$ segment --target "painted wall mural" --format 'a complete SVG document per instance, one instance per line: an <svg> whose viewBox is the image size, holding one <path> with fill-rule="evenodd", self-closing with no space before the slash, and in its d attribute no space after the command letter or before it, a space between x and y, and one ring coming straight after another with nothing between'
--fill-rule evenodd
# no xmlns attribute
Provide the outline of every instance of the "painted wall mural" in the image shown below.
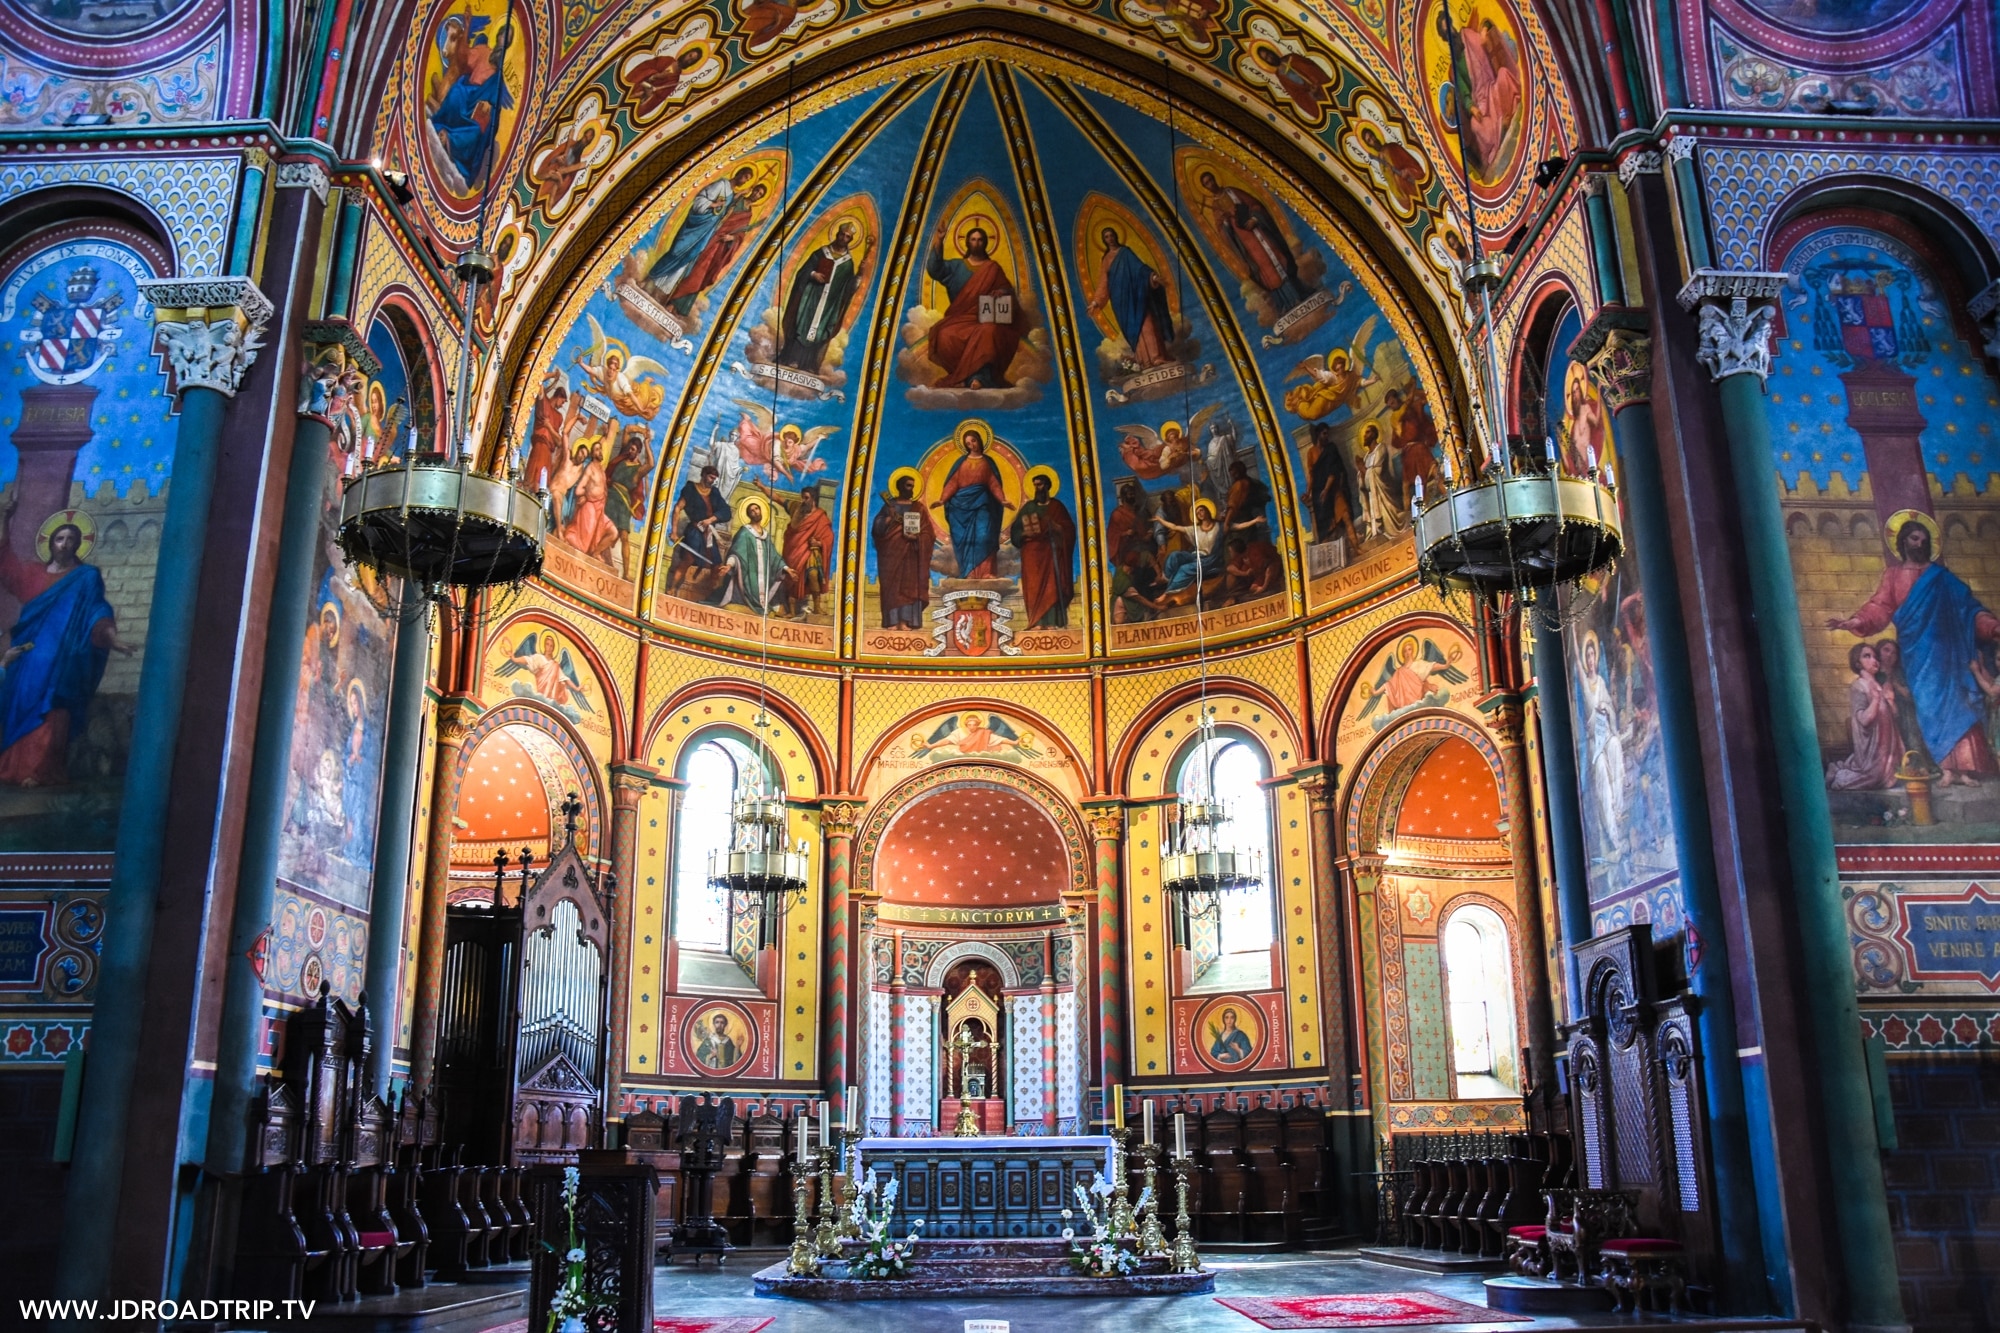
<svg viewBox="0 0 2000 1333"><path fill-rule="evenodd" d="M1571 597L1563 635L1580 792L1583 798L1582 824L1594 933L1636 922L1651 922L1659 938L1680 933L1681 913L1669 796L1646 619L1647 606L1636 559L1626 558L1584 581ZM1586 472L1595 463L1616 466L1616 451L1605 403L1583 366L1567 356L1583 324L1574 306L1560 319L1551 338L1542 392L1544 420L1566 467Z"/></svg>
<svg viewBox="0 0 2000 1333"><path fill-rule="evenodd" d="M151 245L121 233L62 228L31 252L18 252L0 270L0 354L10 366L0 389L0 619L8 634L0 658L0 850L109 850L115 835L176 434L164 383L151 352L151 310L137 283L158 274Z"/></svg>
<svg viewBox="0 0 2000 1333"><path fill-rule="evenodd" d="M1780 235L1777 256L1797 283L1784 297L1768 406L1837 839L1848 844L2000 841L2000 617L2000 506L1993 453L2000 388L1958 315L1964 304L1922 236L1898 221L1837 213Z"/></svg>
<svg viewBox="0 0 2000 1333"><path fill-rule="evenodd" d="M1988 115L2000 108L2000 88L1994 83L1993 6L1982 0L1712 0L1708 6L1688 6L1681 19L1695 97L1725 108L1767 112L1878 114L1947 118Z"/></svg>
<svg viewBox="0 0 2000 1333"><path fill-rule="evenodd" d="M365 913L370 897L390 672L397 629L397 586L364 568L347 564L336 543L341 479L371 433L392 432L401 419L392 401L407 401L409 377L400 343L379 323L371 330L370 351L383 358L379 382L338 343L312 348L301 409L328 424L318 535L314 552L312 616L300 665L279 857L279 879L293 891Z"/></svg>
<svg viewBox="0 0 2000 1333"><path fill-rule="evenodd" d="M1303 219L1306 202L1152 115L1049 71L974 61L815 101L791 125L765 126L642 205L567 302L530 373L535 405L516 437L525 476L548 479L558 512L550 576L621 608L642 595L656 619L695 638L768 645L774 653L890 659L1056 659L1161 647L1265 631L1295 614L1307 589L1285 555L1314 530L1314 601L1354 593L1408 568L1407 493L1436 467L1437 426L1411 360L1407 315L1374 299L1343 248ZM1307 520L1297 495L1317 482L1322 513ZM1268 448L1294 426L1293 458Z"/></svg>

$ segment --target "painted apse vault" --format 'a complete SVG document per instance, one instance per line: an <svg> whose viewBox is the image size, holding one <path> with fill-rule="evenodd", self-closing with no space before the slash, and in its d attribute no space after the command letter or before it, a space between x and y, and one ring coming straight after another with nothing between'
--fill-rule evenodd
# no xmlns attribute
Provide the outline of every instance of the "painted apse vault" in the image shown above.
<svg viewBox="0 0 2000 1333"><path fill-rule="evenodd" d="M1406 574L1415 561L1406 518L1414 486L1438 474L1441 427L1413 358L1413 322L1341 233L1305 219L1302 195L1149 105L1037 59L1010 66L973 60L811 100L655 194L603 248L527 368L530 391L508 434L524 476L547 481L558 514L548 574L599 601L644 610L671 633L800 655L919 661L1073 659L1244 637ZM710 48L686 31L671 48L698 70ZM1402 168L1426 178L1431 168L1403 147ZM581 162L589 140L566 128Z"/></svg>

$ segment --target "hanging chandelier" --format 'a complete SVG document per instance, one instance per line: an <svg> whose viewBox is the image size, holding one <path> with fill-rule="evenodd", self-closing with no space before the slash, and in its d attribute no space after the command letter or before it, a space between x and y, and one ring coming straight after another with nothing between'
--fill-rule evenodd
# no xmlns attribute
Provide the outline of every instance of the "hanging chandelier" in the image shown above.
<svg viewBox="0 0 2000 1333"><path fill-rule="evenodd" d="M1522 607L1534 605L1546 589L1572 584L1615 561L1624 549L1611 464L1594 456L1565 462L1551 438L1539 463L1517 457L1507 438L1492 299L1502 277L1499 265L1484 255L1468 167L1466 189L1472 260L1461 273L1468 304L1476 301L1484 345L1468 345L1466 358L1480 369L1480 390L1465 414L1479 437L1460 462L1448 429L1443 451L1443 485L1427 496L1420 477L1414 486L1411 517L1422 578L1440 591L1469 590L1483 602L1510 595ZM1470 163L1460 123L1461 160Z"/></svg>
<svg viewBox="0 0 2000 1333"><path fill-rule="evenodd" d="M1209 790L1184 793L1174 806L1165 826L1162 843L1162 884L1172 901L1181 902L1189 918L1207 918L1219 914L1223 893L1254 888L1262 882L1261 854L1230 847L1226 831L1231 817L1225 805L1213 797L1213 780L1205 776L1201 785ZM1201 771L1207 775L1215 739L1214 722L1204 701L1196 752L1202 757Z"/></svg>
<svg viewBox="0 0 2000 1333"><path fill-rule="evenodd" d="M808 886L809 862L805 840L791 846L788 830L788 812L785 800L757 791L733 802L731 844L711 854L709 884L728 893L734 918L738 914L754 916L760 923L760 947L777 944L779 927L789 907L804 904Z"/></svg>
<svg viewBox="0 0 2000 1333"><path fill-rule="evenodd" d="M547 491L526 489L513 475L510 461L484 472L476 466L476 445L467 425L473 348L471 325L479 288L494 277L494 257L475 249L462 256L455 272L465 284L465 326L454 414L460 437L459 447L424 451L413 426L403 456L374 457L374 440L364 441L364 454L352 464L343 488L338 542L347 560L415 583L436 598L455 588L478 589L501 584L518 585L541 570L547 521Z"/></svg>

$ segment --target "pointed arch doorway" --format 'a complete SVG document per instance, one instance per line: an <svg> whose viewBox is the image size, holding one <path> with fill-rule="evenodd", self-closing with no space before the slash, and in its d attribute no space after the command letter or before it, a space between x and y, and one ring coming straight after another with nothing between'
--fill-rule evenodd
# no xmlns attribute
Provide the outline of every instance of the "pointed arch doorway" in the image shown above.
<svg viewBox="0 0 2000 1333"><path fill-rule="evenodd" d="M1082 939L1087 868L1081 820L1062 797L1034 779L996 765L968 764L927 771L885 795L870 812L857 839L856 880L866 903L862 919L869 979L862 1030L863 1107L870 1134L919 1137L952 1133L961 1123L989 1135L1044 1135L1079 1132L1089 1064Z"/></svg>

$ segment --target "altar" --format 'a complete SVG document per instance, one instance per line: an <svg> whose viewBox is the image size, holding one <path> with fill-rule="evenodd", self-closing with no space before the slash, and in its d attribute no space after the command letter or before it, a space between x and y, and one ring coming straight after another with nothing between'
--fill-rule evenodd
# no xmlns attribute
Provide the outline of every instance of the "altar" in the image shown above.
<svg viewBox="0 0 2000 1333"><path fill-rule="evenodd" d="M1065 1225L1062 1209L1076 1209L1075 1185L1111 1175L1113 1140L1107 1136L871 1137L857 1143L863 1173L872 1168L880 1179L894 1179L899 1185L897 1232L921 1218L926 1239L990 1237L1059 1237Z"/></svg>

